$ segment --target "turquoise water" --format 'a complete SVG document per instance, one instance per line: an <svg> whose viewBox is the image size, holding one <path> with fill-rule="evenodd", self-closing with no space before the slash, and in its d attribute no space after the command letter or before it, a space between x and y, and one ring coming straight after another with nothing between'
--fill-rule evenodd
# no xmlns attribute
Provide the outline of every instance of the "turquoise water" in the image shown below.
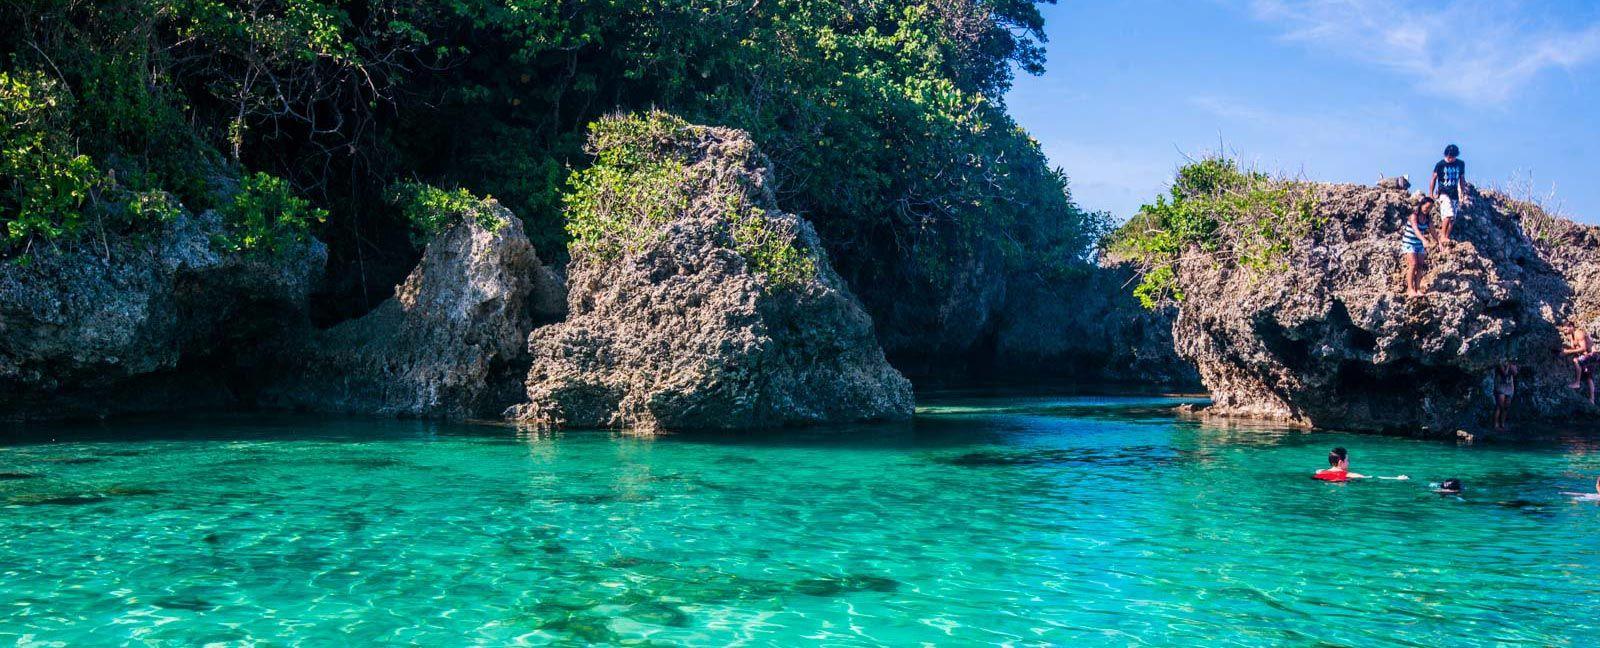
<svg viewBox="0 0 1600 648"><path fill-rule="evenodd" d="M29 432L0 446L0 643L235 645L259 640L310 645L528 643L867 645L937 644L1208 645L1595 645L1600 642L1600 505L1573 502L1559 491L1590 490L1600 469L1600 444L1584 441L1467 447L1413 440L1198 425L1169 415L1170 398L931 398L914 424L747 437L677 436L649 440L594 433L532 435L501 427L301 418L225 418ZM1308 478L1333 444L1349 447L1357 472L1411 475L1414 481L1320 484ZM1432 495L1426 482L1454 476L1467 481L1463 498Z"/></svg>

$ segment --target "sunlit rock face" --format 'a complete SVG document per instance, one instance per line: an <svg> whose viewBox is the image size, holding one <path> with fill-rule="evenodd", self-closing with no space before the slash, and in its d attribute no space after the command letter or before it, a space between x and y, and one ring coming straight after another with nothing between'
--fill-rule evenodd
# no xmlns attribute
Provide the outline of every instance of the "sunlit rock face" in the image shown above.
<svg viewBox="0 0 1600 648"><path fill-rule="evenodd" d="M516 216L491 199L476 208L491 212L487 218L470 213L430 241L418 265L390 298L368 315L331 327L279 352L275 364L287 368L261 391L261 404L317 411L444 418L496 417L505 407L521 401L521 380L528 368L525 339L536 323L558 319L564 309L562 289L556 277L540 261Z"/></svg>
<svg viewBox="0 0 1600 648"><path fill-rule="evenodd" d="M1425 297L1405 297L1402 288L1401 229L1419 199L1392 180L1379 186L1318 185L1313 189L1317 212L1327 223L1292 246L1284 271L1263 273L1220 265L1202 253L1192 253L1180 260L1179 283L1185 297L1172 331L1178 353L1194 363L1214 399L1210 414L1273 419L1315 426L1415 434L1444 434L1485 426L1491 405L1491 369L1505 357L1518 361L1524 369L1516 405L1521 416L1556 420L1592 407L1565 385L1572 379L1571 365L1559 356L1558 322L1576 316L1594 325L1595 235L1498 193L1471 191L1470 204L1454 228L1455 249L1442 253L1430 248ZM1563 237L1588 241L1583 246L1539 244L1535 238L1558 223Z"/></svg>

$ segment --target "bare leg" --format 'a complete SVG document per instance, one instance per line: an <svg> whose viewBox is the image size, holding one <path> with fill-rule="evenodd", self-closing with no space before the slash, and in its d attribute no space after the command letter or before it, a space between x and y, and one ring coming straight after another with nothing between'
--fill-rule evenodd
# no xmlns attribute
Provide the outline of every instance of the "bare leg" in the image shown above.
<svg viewBox="0 0 1600 648"><path fill-rule="evenodd" d="M1418 255L1411 253L1405 254L1405 269L1404 273L1405 285L1405 294L1408 296L1417 296L1421 294L1418 284Z"/></svg>
<svg viewBox="0 0 1600 648"><path fill-rule="evenodd" d="M1578 389L1581 387L1583 380L1583 370L1581 362L1575 357L1572 361L1575 373L1575 377L1573 382L1569 384L1569 388Z"/></svg>

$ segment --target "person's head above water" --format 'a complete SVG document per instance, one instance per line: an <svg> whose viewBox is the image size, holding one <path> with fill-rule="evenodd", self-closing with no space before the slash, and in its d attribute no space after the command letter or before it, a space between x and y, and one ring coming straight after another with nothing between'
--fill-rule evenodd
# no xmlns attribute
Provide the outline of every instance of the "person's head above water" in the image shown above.
<svg viewBox="0 0 1600 648"><path fill-rule="evenodd" d="M1440 485L1438 489L1440 492L1449 493L1459 493L1462 489L1462 482L1456 478L1451 478L1443 481Z"/></svg>
<svg viewBox="0 0 1600 648"><path fill-rule="evenodd" d="M1348 462L1348 454L1345 448L1340 447L1336 447L1329 452L1328 459L1329 466L1333 468L1339 468L1347 466Z"/></svg>
<svg viewBox="0 0 1600 648"><path fill-rule="evenodd" d="M1443 153L1447 161L1448 160L1452 160L1459 156L1459 149L1456 144L1451 143L1445 148Z"/></svg>

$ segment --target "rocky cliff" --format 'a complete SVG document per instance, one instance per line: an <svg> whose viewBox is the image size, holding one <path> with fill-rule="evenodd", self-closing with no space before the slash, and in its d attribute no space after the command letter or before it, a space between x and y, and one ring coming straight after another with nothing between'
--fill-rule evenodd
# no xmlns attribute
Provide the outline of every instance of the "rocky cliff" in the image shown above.
<svg viewBox="0 0 1600 648"><path fill-rule="evenodd" d="M310 287L321 274L326 252L316 241L289 247L281 257L219 252L211 242L222 232L221 218L213 211L197 215L182 214L149 236L86 242L73 248L37 251L28 263L0 262L0 420L51 419L232 404L237 365L254 362L257 349L302 326Z"/></svg>
<svg viewBox="0 0 1600 648"><path fill-rule="evenodd" d="M742 131L692 126L656 112L644 117L614 117L595 126L590 148L600 162L577 182L579 198L569 205L569 227L577 234L568 268L568 320L535 330L528 341L532 364L526 383L529 402L508 412L511 417L542 426L627 428L633 430L726 429L905 418L913 411L910 383L887 364L873 334L872 322L831 267L810 224L777 208L769 162Z"/></svg>
<svg viewBox="0 0 1600 648"><path fill-rule="evenodd" d="M1523 226L1528 217L1558 223L1538 209L1497 193L1472 191L1469 205L1455 227L1456 246L1449 252L1430 251L1422 298L1402 295L1400 229L1419 199L1394 182L1378 187L1298 183L1310 228L1305 235L1284 242L1280 258L1264 267L1247 267L1226 242L1190 246L1176 258L1176 292L1183 297L1173 331L1179 353L1195 363L1214 400L1211 414L1284 420L1319 427L1439 435L1485 426L1492 403L1489 389L1492 366L1508 357L1525 368L1516 406L1521 418L1562 419L1594 408L1566 387L1572 370L1558 355L1557 323L1577 314L1592 318L1594 264L1574 258L1568 243L1537 244ZM1565 237L1579 230L1561 224Z"/></svg>
<svg viewBox="0 0 1600 648"><path fill-rule="evenodd" d="M263 404L309 410L367 414L454 418L495 417L507 407L522 400L521 382L528 370L526 337L536 324L558 320L564 312L564 290L553 273L540 262L517 217L490 198L472 209L485 213L464 214L428 244L420 262L390 298L371 313L294 342L275 353L275 365L284 367L259 396Z"/></svg>

